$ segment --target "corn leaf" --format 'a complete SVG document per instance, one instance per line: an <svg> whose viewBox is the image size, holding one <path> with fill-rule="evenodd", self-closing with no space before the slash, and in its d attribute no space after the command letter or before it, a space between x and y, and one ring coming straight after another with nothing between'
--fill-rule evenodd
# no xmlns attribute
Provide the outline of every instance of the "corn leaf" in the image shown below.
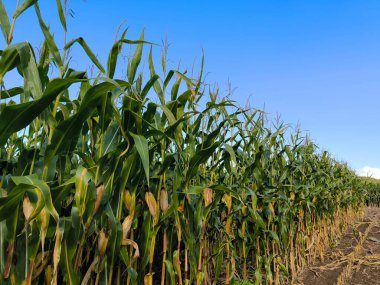
<svg viewBox="0 0 380 285"><path fill-rule="evenodd" d="M2 31L5 41L9 40L8 39L9 34L10 30L10 23L9 18L8 16L2 0L0 0L0 23Z"/></svg>
<svg viewBox="0 0 380 285"><path fill-rule="evenodd" d="M65 14L63 10L62 4L60 0L56 0L57 7L58 11L61 24L65 31L67 31L66 21Z"/></svg>
<svg viewBox="0 0 380 285"><path fill-rule="evenodd" d="M62 59L57 46L51 33L49 29L44 22L42 18L40 10L38 5L36 1L35 7L36 13L38 18L39 24L44 35L46 42L53 57L57 64L60 68L63 68L63 64Z"/></svg>
<svg viewBox="0 0 380 285"><path fill-rule="evenodd" d="M128 40L123 38L119 40L113 45L108 57L107 66L107 76L112 79L114 76L116 68L118 56L120 52L120 46L123 44L150 44L149 42L143 41L136 41Z"/></svg>
<svg viewBox="0 0 380 285"><path fill-rule="evenodd" d="M80 37L71 41L65 45L64 49L68 49L75 43L76 43L80 44L90 59L98 68L102 73L105 73L105 69L104 68L99 61L95 55L91 50L87 44L82 37ZM57 0L58 2L60 1L58 0Z"/></svg>
<svg viewBox="0 0 380 285"><path fill-rule="evenodd" d="M134 54L130 64L127 71L127 74L129 82L132 83L134 80L138 66L141 60L142 52L143 48L143 44L142 44L144 37L144 31L142 31L141 35L139 40L140 42L137 46Z"/></svg>
<svg viewBox="0 0 380 285"><path fill-rule="evenodd" d="M48 107L53 100L64 90L74 83L80 81L80 78L83 78L84 73L74 73L71 78L61 79L56 79L50 82L47 87L45 91L40 99L25 103L15 105L11 105L4 108L0 115L0 146L4 145L11 134L20 130L25 127L29 124Z"/></svg>
<svg viewBox="0 0 380 285"><path fill-rule="evenodd" d="M96 109L97 105L100 104L101 98L107 95L107 92L115 88L115 85L109 82L104 82L90 88L86 93L82 101L79 109L77 113L68 119L63 121L59 123L57 127L55 128L51 143L47 148L44 161L46 165L50 162L57 153L68 151L72 150L73 142L75 145L81 130L82 129L77 127L82 125L88 118Z"/></svg>
<svg viewBox="0 0 380 285"><path fill-rule="evenodd" d="M37 3L37 0L25 0L21 5L17 7L17 8L13 14L13 18L17 18L18 17L26 10L34 4Z"/></svg>
<svg viewBox="0 0 380 285"><path fill-rule="evenodd" d="M0 99L4 99L13 97L18 95L24 93L24 91L23 87L16 87L6 90L1 90L0 93Z"/></svg>
<svg viewBox="0 0 380 285"><path fill-rule="evenodd" d="M134 134L130 132L131 135L134 140L136 148L139 154L145 173L148 185L149 187L149 152L148 143L147 139L143 136Z"/></svg>

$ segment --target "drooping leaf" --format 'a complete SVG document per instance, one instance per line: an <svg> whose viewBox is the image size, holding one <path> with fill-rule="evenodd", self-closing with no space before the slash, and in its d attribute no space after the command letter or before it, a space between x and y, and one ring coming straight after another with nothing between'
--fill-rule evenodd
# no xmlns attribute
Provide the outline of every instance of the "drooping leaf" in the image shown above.
<svg viewBox="0 0 380 285"><path fill-rule="evenodd" d="M15 105L11 105L4 108L0 115L0 146L4 145L11 134L20 130L30 124L37 116L41 114L58 95L72 84L76 82L79 82L84 75L84 73L73 73L70 78L62 79L55 79L50 82L47 87L41 98L37 100L25 103Z"/></svg>
<svg viewBox="0 0 380 285"><path fill-rule="evenodd" d="M105 73L105 69L104 68L99 61L96 56L91 50L87 44L82 37L80 37L71 41L65 45L64 49L68 49L75 43L76 43L80 44L90 59L98 68L102 73ZM58 0L57 0L57 2L61 2Z"/></svg>
<svg viewBox="0 0 380 285"><path fill-rule="evenodd" d="M234 163L235 167L232 167L233 171L236 172L236 168L234 168L238 165L237 162L236 155L234 149L228 144L224 144L224 147L225 149L229 154L232 162Z"/></svg>
<svg viewBox="0 0 380 285"><path fill-rule="evenodd" d="M153 75L155 76L151 77L144 87L141 93L141 97L144 99L148 93L151 88L159 78L159 76L157 75Z"/></svg>
<svg viewBox="0 0 380 285"><path fill-rule="evenodd" d="M6 73L14 68L18 65L20 60L17 48L18 45L23 45L21 44L16 44L4 50L1 55L0 62L0 82L3 81L3 78Z"/></svg>
<svg viewBox="0 0 380 285"><path fill-rule="evenodd" d="M59 217L58 213L54 207L52 200L51 193L49 186L43 181L38 178L37 175L32 175L28 176L13 176L12 179L16 185L23 185L24 189L26 185L33 188L41 193L44 199L44 203L47 211L51 214L57 223L58 225L59 221ZM27 188L25 189L29 189L31 188Z"/></svg>
<svg viewBox="0 0 380 285"><path fill-rule="evenodd" d="M5 99L10 98L14 96L16 96L23 93L24 91L25 90L21 87L16 87L6 90L1 90L0 93L0 99Z"/></svg>
<svg viewBox="0 0 380 285"><path fill-rule="evenodd" d="M13 18L17 18L18 17L26 10L34 4L37 3L37 0L25 0L21 5L17 7L17 8L13 14Z"/></svg>

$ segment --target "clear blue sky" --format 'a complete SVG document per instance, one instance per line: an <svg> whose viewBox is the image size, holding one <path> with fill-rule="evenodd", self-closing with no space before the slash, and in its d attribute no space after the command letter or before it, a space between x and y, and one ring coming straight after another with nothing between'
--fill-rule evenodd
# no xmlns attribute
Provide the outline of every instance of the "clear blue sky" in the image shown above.
<svg viewBox="0 0 380 285"><path fill-rule="evenodd" d="M125 20L129 28L128 39L137 39L143 28L148 41L159 43L167 36L170 44L169 53L170 63L175 67L181 60L181 66L190 68L194 61L199 64L202 48L204 48L208 83L217 82L224 93L227 89L227 83L229 79L236 90L232 97L244 106L249 97L251 106L264 109L274 118L278 113L285 121L294 125L300 123L303 130L308 131L321 148L329 151L338 159L347 161L353 168L358 169L365 166L380 167L380 134L379 130L380 114L380 0L355 1L345 0L288 1L284 0L218 1L121 1L71 0L70 6L76 15L68 20L68 40L82 35L104 65L119 23ZM41 42L42 35L37 25L33 8L20 18L15 27L15 41L28 39L35 47ZM40 3L43 16L57 35L61 35L54 1L45 1ZM90 63L81 61L81 50L75 47L73 66L81 69ZM4 0L9 15L13 11L16 1Z"/></svg>

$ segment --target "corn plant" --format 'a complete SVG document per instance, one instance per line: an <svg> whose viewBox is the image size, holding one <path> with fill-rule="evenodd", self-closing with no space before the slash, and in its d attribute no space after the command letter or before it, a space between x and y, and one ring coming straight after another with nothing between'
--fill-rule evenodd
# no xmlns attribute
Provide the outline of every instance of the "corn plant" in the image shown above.
<svg viewBox="0 0 380 285"><path fill-rule="evenodd" d="M372 206L379 207L380 205L380 184L378 179L376 179L369 177L361 177L361 182L363 186L362 187L366 190L365 199L365 204L368 206Z"/></svg>

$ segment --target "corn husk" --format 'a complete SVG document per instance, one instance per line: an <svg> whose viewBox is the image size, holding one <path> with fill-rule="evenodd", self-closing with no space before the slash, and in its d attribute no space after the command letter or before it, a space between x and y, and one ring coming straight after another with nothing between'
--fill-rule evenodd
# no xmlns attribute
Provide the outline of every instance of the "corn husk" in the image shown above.
<svg viewBox="0 0 380 285"><path fill-rule="evenodd" d="M222 200L225 204L227 206L228 212L230 212L232 208L232 196L228 194L224 194L223 198L222 199Z"/></svg>
<svg viewBox="0 0 380 285"><path fill-rule="evenodd" d="M272 203L270 203L269 202L268 207L271 212L273 216L275 216L275 212L274 207Z"/></svg>
<svg viewBox="0 0 380 285"><path fill-rule="evenodd" d="M26 194L23 200L23 213L28 223L29 221L29 220L32 215L34 211L34 208L31 202L30 201L29 197Z"/></svg>
<svg viewBox="0 0 380 285"><path fill-rule="evenodd" d="M123 236L124 240L125 239L127 238L129 233L131 229L131 227L133 223L133 218L130 214L129 216L127 216L124 220L122 224Z"/></svg>
<svg viewBox="0 0 380 285"><path fill-rule="evenodd" d="M150 213L153 218L153 219L155 226L158 222L158 218L157 203L155 199L153 194L150 192L146 192L145 195L145 200L148 206Z"/></svg>
<svg viewBox="0 0 380 285"><path fill-rule="evenodd" d="M162 212L165 213L167 212L165 211L167 211L169 207L168 196L167 190L164 187L162 190L161 188L160 197L160 207Z"/></svg>
<svg viewBox="0 0 380 285"><path fill-rule="evenodd" d="M124 204L128 211L131 212L132 206L132 198L131 194L129 190L125 190L124 192L123 199Z"/></svg>
<svg viewBox="0 0 380 285"><path fill-rule="evenodd" d="M54 249L53 254L53 277L52 284L57 284L58 267L60 259L61 251L61 243L63 235L63 233L57 227L56 233L56 237Z"/></svg>
<svg viewBox="0 0 380 285"><path fill-rule="evenodd" d="M49 217L50 217L45 208L43 208L40 213L41 229L41 241L42 257L42 261L44 257L44 247L47 231L49 223Z"/></svg>
<svg viewBox="0 0 380 285"><path fill-rule="evenodd" d="M205 207L209 206L212 203L213 199L213 191L212 189L207 187L207 188L204 189L203 194L204 201L205 205Z"/></svg>
<svg viewBox="0 0 380 285"><path fill-rule="evenodd" d="M96 198L93 211L93 215L95 215L99 208L103 195L105 188L103 184L101 184L101 185L97 187L96 192L97 190Z"/></svg>
<svg viewBox="0 0 380 285"><path fill-rule="evenodd" d="M108 242L108 238L105 233L104 230L101 230L98 237L98 249L101 257L103 257L106 251L107 246Z"/></svg>

